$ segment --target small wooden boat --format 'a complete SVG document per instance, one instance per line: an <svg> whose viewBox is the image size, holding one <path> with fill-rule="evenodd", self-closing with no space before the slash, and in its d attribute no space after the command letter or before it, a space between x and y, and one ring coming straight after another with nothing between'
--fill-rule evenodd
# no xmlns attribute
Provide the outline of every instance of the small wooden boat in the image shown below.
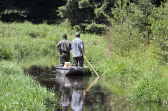
<svg viewBox="0 0 168 111"><path fill-rule="evenodd" d="M73 75L85 75L85 71L86 72L90 69L86 66L82 67L73 67L75 66L66 67L58 65L56 67L55 65L57 73L62 76Z"/></svg>

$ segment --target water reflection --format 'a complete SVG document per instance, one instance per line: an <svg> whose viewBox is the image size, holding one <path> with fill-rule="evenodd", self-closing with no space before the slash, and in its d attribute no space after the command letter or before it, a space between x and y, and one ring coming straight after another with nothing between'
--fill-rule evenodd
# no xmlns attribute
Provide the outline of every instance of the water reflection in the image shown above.
<svg viewBox="0 0 168 111"><path fill-rule="evenodd" d="M91 85L84 90L84 88L83 81L84 77L76 76L58 76L57 74L56 79L60 84L60 88L61 96L60 106L62 106L62 111L67 111L68 108L66 107L71 106L72 111L82 111L85 99L85 97L90 88L97 82L98 78L94 78L96 79L91 83Z"/></svg>
<svg viewBox="0 0 168 111"><path fill-rule="evenodd" d="M57 105L54 110L57 111L129 111L154 110L163 111L163 107L161 107L156 104L130 104L124 95L124 93L125 93L123 88L121 88L121 85L111 79L100 78L85 76L58 76L54 67L48 68L50 67L35 66L33 66L28 69L24 70L26 71L34 77L34 79L38 80L41 84L41 85L45 85L48 89L54 89L54 90L56 94L56 99L59 98L59 101L58 101L61 108L57 108Z"/></svg>
<svg viewBox="0 0 168 111"><path fill-rule="evenodd" d="M75 111L81 111L82 109L84 97L86 93L81 92L80 90L83 90L83 83L82 85L83 78L78 76L73 77L59 76L57 74L56 79L58 83L59 81L60 85L60 89L61 97L60 106L62 106L62 111L67 111L67 107L71 104L71 108ZM71 93L72 91L72 95ZM74 87L71 87L72 86Z"/></svg>
<svg viewBox="0 0 168 111"><path fill-rule="evenodd" d="M48 89L52 89L54 88L55 93L56 91L56 98L60 98L59 104L61 107L61 109L55 109L55 111L87 111L108 111L107 108L110 111L111 107L108 103L109 103L111 96L111 94L106 88L102 87L98 84L99 78L95 77L83 76L59 76L52 68L36 66L33 66L28 69L27 68L28 73L34 76L41 84L46 86Z"/></svg>

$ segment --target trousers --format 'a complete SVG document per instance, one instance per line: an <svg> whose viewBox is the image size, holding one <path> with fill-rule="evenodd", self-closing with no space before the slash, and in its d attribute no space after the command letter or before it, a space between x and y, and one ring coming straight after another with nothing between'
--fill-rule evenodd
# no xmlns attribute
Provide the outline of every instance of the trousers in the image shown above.
<svg viewBox="0 0 168 111"><path fill-rule="evenodd" d="M65 53L61 53L60 58L60 62L61 66L64 66L64 62L70 62L70 53L66 53L65 55Z"/></svg>
<svg viewBox="0 0 168 111"><path fill-rule="evenodd" d="M73 57L74 65L77 66L83 67L84 60L83 56L79 57Z"/></svg>

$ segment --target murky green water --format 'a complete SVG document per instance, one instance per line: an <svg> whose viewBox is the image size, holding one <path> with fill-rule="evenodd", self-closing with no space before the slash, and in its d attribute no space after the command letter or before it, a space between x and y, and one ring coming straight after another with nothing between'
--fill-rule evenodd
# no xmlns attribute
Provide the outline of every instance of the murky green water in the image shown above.
<svg viewBox="0 0 168 111"><path fill-rule="evenodd" d="M99 78L95 77L85 76L62 76L58 75L54 66L50 68L46 67L41 67L33 66L26 70L30 73L29 74L33 75L35 79L41 83L41 84L46 86L49 89L54 89L54 90L56 94L56 102L58 102L60 106L60 108L56 107L54 111L162 111L166 110L166 109L156 104L142 104L144 103L138 104L134 104L130 102L126 99L125 93L122 87L110 78L110 84L106 84L107 79L99 77Z"/></svg>

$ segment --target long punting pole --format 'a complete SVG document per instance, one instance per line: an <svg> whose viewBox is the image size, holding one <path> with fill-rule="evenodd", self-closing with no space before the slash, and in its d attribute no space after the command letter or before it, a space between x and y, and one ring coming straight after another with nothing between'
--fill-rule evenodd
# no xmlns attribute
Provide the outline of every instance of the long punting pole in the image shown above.
<svg viewBox="0 0 168 111"><path fill-rule="evenodd" d="M94 71L96 74L98 78L99 76L90 63L86 57L87 56L84 56L87 61Z"/></svg>

